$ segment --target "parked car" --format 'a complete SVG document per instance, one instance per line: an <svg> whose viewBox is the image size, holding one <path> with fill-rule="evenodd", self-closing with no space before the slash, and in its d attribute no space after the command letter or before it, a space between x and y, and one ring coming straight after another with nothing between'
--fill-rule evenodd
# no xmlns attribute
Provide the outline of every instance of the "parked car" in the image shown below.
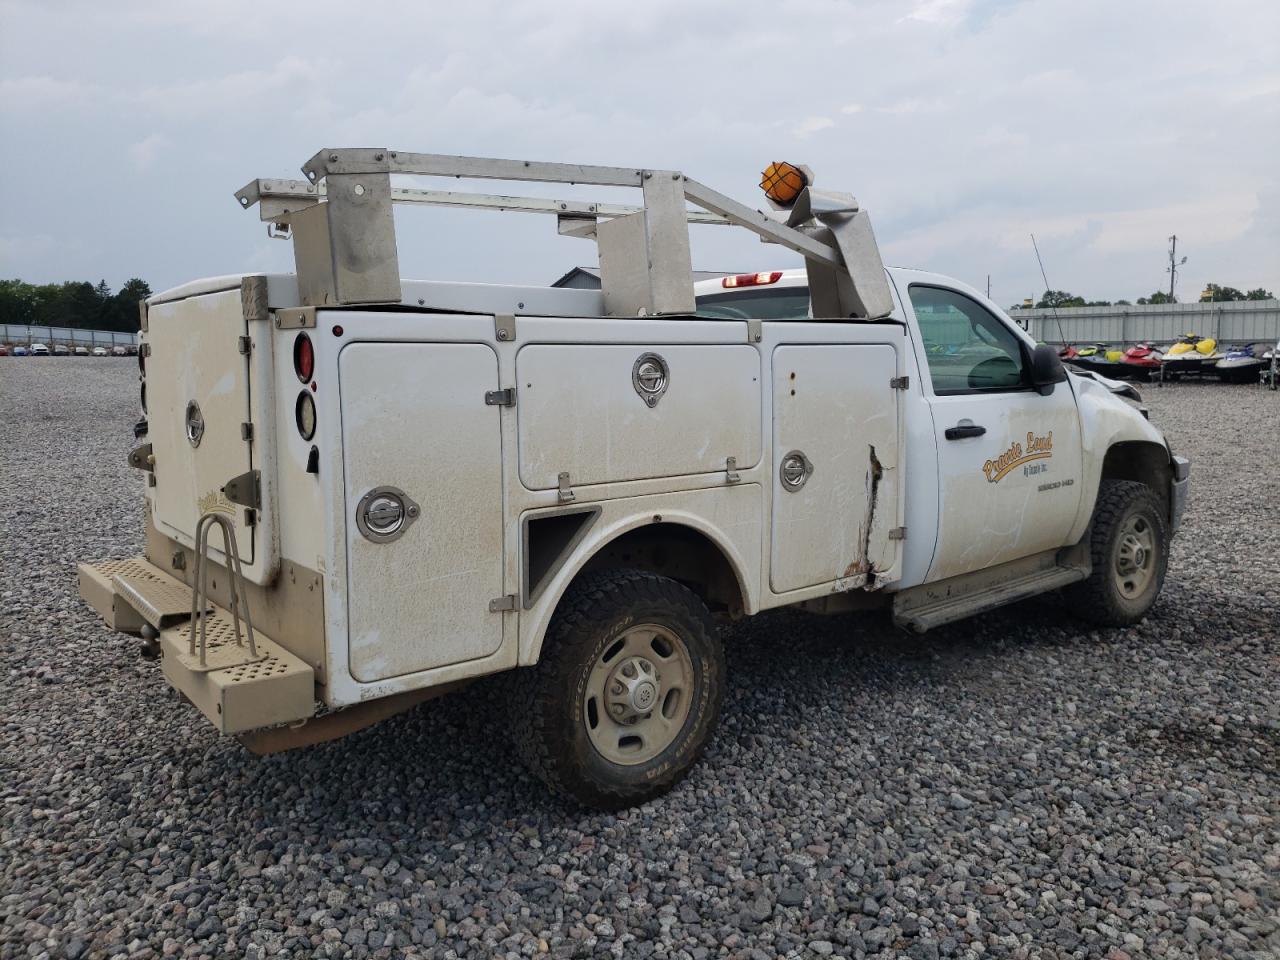
<svg viewBox="0 0 1280 960"><path fill-rule="evenodd" d="M29 354L32 356L49 356L50 354L49 348L44 343L32 343L29 349Z"/></svg>
<svg viewBox="0 0 1280 960"><path fill-rule="evenodd" d="M118 345L111 348L111 355L115 357L125 357L129 355L127 349L123 346Z"/></svg>
<svg viewBox="0 0 1280 960"><path fill-rule="evenodd" d="M101 346L97 346L92 349L92 356L97 357L104 357L108 356L108 352L106 348Z"/></svg>
<svg viewBox="0 0 1280 960"><path fill-rule="evenodd" d="M8 345L4 344L0 344L0 356L5 356L9 355L10 349Z"/></svg>
<svg viewBox="0 0 1280 960"><path fill-rule="evenodd" d="M13 348L13 356L29 356L29 350L25 347L21 346L17 346Z"/></svg>
<svg viewBox="0 0 1280 960"><path fill-rule="evenodd" d="M69 356L71 353L70 349L65 345L61 344L55 344L51 351L53 356Z"/></svg>
<svg viewBox="0 0 1280 960"><path fill-rule="evenodd" d="M89 348L82 346L75 346L72 351L74 356L90 356Z"/></svg>

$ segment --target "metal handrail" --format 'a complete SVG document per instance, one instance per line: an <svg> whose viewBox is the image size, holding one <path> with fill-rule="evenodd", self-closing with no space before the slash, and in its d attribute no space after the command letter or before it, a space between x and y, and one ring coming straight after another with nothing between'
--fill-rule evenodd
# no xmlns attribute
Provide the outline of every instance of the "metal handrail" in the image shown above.
<svg viewBox="0 0 1280 960"><path fill-rule="evenodd" d="M190 637L188 654L192 656L196 654L196 632L199 631L199 662L201 667L206 666L206 631L208 615L208 571L207 560L209 530L215 525L222 531L224 542L224 555L228 558L227 568L229 576L230 607L237 646L244 646L240 625L240 608L242 603L250 656L258 657L247 597L241 599L244 581L235 530L230 520L222 514L210 511L201 516L196 525L195 536L196 542Z"/></svg>

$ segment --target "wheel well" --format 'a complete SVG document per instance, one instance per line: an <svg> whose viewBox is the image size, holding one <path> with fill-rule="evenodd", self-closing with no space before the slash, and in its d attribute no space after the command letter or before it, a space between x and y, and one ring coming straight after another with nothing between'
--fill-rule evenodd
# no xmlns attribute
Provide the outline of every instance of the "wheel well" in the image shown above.
<svg viewBox="0 0 1280 960"><path fill-rule="evenodd" d="M1163 445L1145 441L1124 441L1111 445L1105 456L1101 476L1101 480L1126 480L1140 482L1150 487L1163 506L1166 516L1168 512L1172 470L1169 453Z"/></svg>
<svg viewBox="0 0 1280 960"><path fill-rule="evenodd" d="M644 570L678 581L699 595L713 613L726 614L735 618L744 615L745 595L732 565L724 553L707 535L693 528L675 523L656 523L630 530L602 546L578 573L611 568L628 568Z"/></svg>

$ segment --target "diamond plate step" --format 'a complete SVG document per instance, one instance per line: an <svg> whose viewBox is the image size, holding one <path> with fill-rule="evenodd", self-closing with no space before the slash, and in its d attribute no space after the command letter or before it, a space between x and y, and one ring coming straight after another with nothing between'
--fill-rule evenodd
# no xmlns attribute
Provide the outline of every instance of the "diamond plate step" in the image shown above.
<svg viewBox="0 0 1280 960"><path fill-rule="evenodd" d="M164 574L147 572L141 575L123 573L114 575L113 582L117 595L130 605L148 623L159 631L191 617L192 591L186 584ZM206 604L206 610L212 609L212 604Z"/></svg>

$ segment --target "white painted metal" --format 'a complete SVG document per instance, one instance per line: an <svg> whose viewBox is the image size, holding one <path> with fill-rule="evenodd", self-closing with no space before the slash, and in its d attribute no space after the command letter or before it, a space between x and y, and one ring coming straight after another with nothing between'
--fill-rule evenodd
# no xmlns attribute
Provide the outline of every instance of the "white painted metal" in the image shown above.
<svg viewBox="0 0 1280 960"><path fill-rule="evenodd" d="M247 334L238 285L233 289L154 305L150 308L147 395L149 430L147 438L154 450L156 486L151 489L156 527L191 547L200 515L212 511L224 514L234 521L238 548L248 574L258 563L255 528L245 525L245 509L230 502L220 490L228 480L252 469L251 448L241 435L241 425L251 419L249 384L249 358L239 352L239 337ZM185 431L187 406L197 403L205 426L197 447L190 444ZM220 548L211 554L220 558Z"/></svg>
<svg viewBox="0 0 1280 960"><path fill-rule="evenodd" d="M574 486L723 471L727 457L735 457L739 468L754 466L761 458L760 413L760 356L755 348L744 344L707 346L652 341L629 345L531 345L521 348L516 361L517 411L520 440L520 477L529 489L555 489L559 473L567 471ZM633 386L632 373L636 361L645 353L658 353L670 367L667 389L655 406L649 407ZM677 325L669 320L661 331Z"/></svg>
<svg viewBox="0 0 1280 960"><path fill-rule="evenodd" d="M498 368L495 350L487 344L441 343L398 344L353 342L342 350L339 364L345 497L350 672L364 684L494 654L502 640L502 616L489 611L489 600L503 595L502 459L498 409L483 403L483 389L497 386ZM371 488L396 485L420 506L421 514L398 540L382 543L367 541L354 527L356 504Z"/></svg>
<svg viewBox="0 0 1280 960"><path fill-rule="evenodd" d="M894 567L898 544L887 537L897 513L900 476L898 451L898 409L900 392L888 386L898 369L896 350L892 344L851 345L783 345L772 354L773 424L773 503L770 584L776 594L839 580L846 589L860 586L876 571ZM785 454L798 450L813 463L813 472L801 488L791 492L779 475Z"/></svg>
<svg viewBox="0 0 1280 960"><path fill-rule="evenodd" d="M909 292L912 285L941 286L970 298L1003 323L1000 309L975 290L933 274L895 269L895 282L915 332L914 343L921 371L921 386L931 405L936 450L938 511L937 544L927 578L929 582L995 565L1066 544L1081 509L1082 458L1080 424L1074 395L1068 383L1059 384L1048 397L1026 388L1003 392L937 396L929 374L929 357L924 349ZM964 421L986 428L984 436L949 440L944 433ZM1008 323L1008 330L1026 342L1026 333ZM1003 473L1005 463L1025 459ZM1051 449L1031 448L1050 441Z"/></svg>

